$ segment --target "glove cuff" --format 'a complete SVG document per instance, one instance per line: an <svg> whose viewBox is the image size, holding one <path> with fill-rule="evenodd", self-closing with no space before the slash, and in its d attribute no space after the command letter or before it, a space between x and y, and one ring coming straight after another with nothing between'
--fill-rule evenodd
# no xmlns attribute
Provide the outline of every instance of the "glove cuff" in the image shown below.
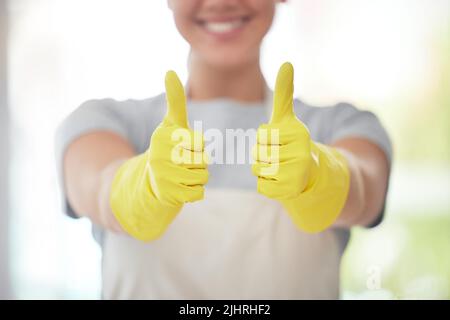
<svg viewBox="0 0 450 320"><path fill-rule="evenodd" d="M151 188L150 182L149 169L147 165L147 153L143 153L125 162L117 171L111 186L110 197L110 204L112 211L119 223L125 231L135 238L142 241L149 241L160 237L181 209L181 207L171 207L163 205L156 198Z"/></svg>
<svg viewBox="0 0 450 320"><path fill-rule="evenodd" d="M331 147L312 142L311 149L314 164L309 182L304 191L295 199L283 201L283 205L291 216L295 224L301 229L307 232L314 233L320 232L328 228L335 222L342 210L346 202L350 184L350 173L346 158L337 150Z"/></svg>

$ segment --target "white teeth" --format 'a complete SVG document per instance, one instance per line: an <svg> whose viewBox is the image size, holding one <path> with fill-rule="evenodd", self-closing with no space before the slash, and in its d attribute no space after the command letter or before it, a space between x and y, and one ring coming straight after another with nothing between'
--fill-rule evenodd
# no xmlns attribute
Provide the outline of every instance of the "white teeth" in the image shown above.
<svg viewBox="0 0 450 320"><path fill-rule="evenodd" d="M241 19L232 21L224 22L206 22L204 25L207 30L211 32L218 33L224 33L229 32L236 29L242 25L243 21L244 20Z"/></svg>

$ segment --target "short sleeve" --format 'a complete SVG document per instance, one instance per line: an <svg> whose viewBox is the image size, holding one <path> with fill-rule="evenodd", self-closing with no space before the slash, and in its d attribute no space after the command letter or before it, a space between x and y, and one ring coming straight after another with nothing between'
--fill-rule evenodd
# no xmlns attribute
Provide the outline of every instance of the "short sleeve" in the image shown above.
<svg viewBox="0 0 450 320"><path fill-rule="evenodd" d="M332 125L329 138L329 142L331 143L344 138L353 137L364 138L370 141L382 149L386 156L390 169L392 161L392 145L388 134L376 115L371 112L358 109L350 104L342 103L332 107ZM385 209L386 198L387 192L386 193L383 208L378 217L378 219L369 227L373 227L377 225L382 221Z"/></svg>
<svg viewBox="0 0 450 320"><path fill-rule="evenodd" d="M333 107L332 114L332 128L330 136L330 142L349 137L357 137L364 138L372 142L381 148L384 151L390 166L392 158L392 147L390 139L385 129L380 122L377 116L371 112L363 110L360 110L349 104L342 103Z"/></svg>
<svg viewBox="0 0 450 320"><path fill-rule="evenodd" d="M67 117L58 128L56 132L55 143L56 163L58 180L61 192L64 212L69 216L75 218L77 217L74 211L69 204L66 195L63 170L63 163L64 155L68 146L79 137L90 132L97 131L111 131L127 139L129 134L127 128L125 120L120 116L115 107L116 101L112 99L103 99L101 100L90 100L84 103Z"/></svg>

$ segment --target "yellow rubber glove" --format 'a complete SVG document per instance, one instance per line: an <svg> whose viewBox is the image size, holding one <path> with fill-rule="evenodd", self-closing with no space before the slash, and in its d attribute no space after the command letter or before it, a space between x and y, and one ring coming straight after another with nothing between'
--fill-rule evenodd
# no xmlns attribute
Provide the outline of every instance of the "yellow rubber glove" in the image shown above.
<svg viewBox="0 0 450 320"><path fill-rule="evenodd" d="M127 161L118 169L113 181L110 194L110 203L113 213L124 230L137 239L144 241L153 240L161 236L186 202L193 202L204 198L204 186L208 181L207 158L204 152L204 141L201 133L192 131L188 124L186 109L186 100L183 87L175 72L169 71L166 75L165 81L167 102L167 112L163 121L155 130L152 135L149 148L146 152Z"/></svg>
<svg viewBox="0 0 450 320"><path fill-rule="evenodd" d="M350 181L349 170L345 158L336 149L312 141L308 129L296 116L293 109L293 68L290 63L286 63L281 66L278 74L275 87L272 116L269 123L261 125L257 132L257 143L253 150L253 157L255 161L252 167L253 174L258 177L257 186L258 192L270 198L279 200L290 216L297 227L307 232L313 233L322 231L331 226L338 217L346 202Z"/></svg>

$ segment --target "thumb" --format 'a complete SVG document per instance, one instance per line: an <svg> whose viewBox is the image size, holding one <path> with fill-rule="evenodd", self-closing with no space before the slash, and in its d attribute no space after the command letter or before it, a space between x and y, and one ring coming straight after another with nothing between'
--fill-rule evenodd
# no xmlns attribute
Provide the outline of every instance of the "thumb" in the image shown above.
<svg viewBox="0 0 450 320"><path fill-rule="evenodd" d="M185 128L189 128L186 109L186 99L183 86L180 81L177 75L174 71L167 71L165 79L166 96L167 106L167 112L163 121L169 124L176 125Z"/></svg>
<svg viewBox="0 0 450 320"><path fill-rule="evenodd" d="M270 123L278 123L282 121L295 116L293 108L293 74L294 72L292 64L286 61L280 68L277 77L275 87L273 107Z"/></svg>

